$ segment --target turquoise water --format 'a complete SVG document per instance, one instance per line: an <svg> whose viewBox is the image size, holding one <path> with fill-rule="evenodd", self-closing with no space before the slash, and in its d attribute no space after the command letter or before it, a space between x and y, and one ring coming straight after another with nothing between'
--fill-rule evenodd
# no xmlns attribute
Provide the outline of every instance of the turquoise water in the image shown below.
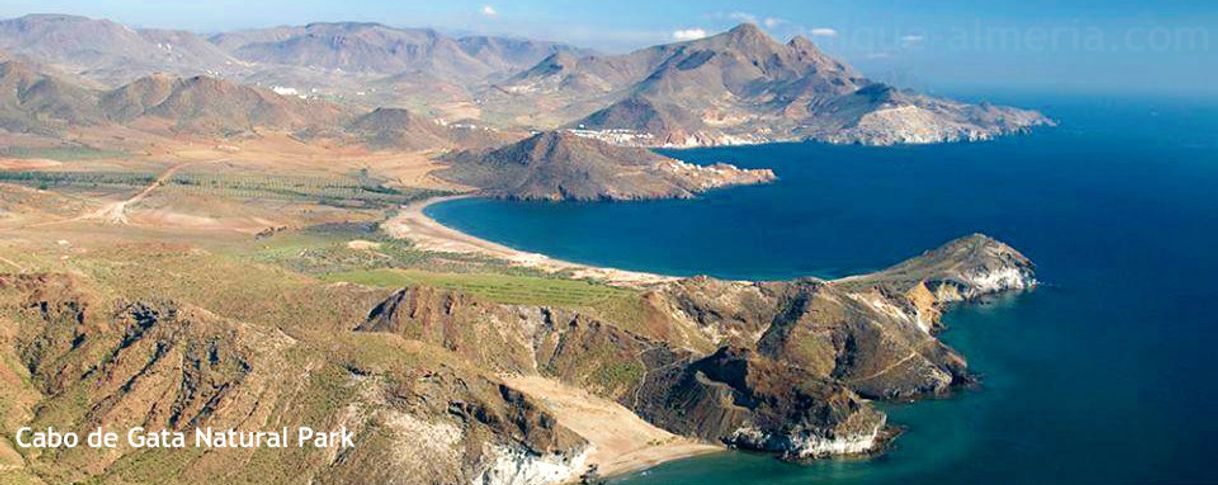
<svg viewBox="0 0 1218 485"><path fill-rule="evenodd" d="M875 459L792 466L767 456L733 452L670 463L617 481L623 484L887 484L1187 484L1218 483L1218 376L1218 102L1191 99L1030 98L1005 100L1041 108L1062 122L1062 127L986 143L892 148L790 144L671 152L686 161L774 168L781 180L773 185L722 190L691 201L556 204L464 199L432 207L428 213L446 225L519 248L586 263L684 275L702 273L731 278L767 279L811 275L830 277L879 269L960 235L981 231L1010 243L1036 262L1045 285L1033 292L950 312L945 339L968 357L972 367L983 374L983 385L944 400L885 406L894 422L908 428L888 453Z"/></svg>

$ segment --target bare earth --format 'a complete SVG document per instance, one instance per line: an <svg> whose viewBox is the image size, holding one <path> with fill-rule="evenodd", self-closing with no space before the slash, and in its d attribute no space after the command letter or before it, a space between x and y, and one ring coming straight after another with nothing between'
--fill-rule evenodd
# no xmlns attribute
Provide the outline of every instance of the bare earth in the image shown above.
<svg viewBox="0 0 1218 485"><path fill-rule="evenodd" d="M45 159L12 159L0 157L0 170L12 171L39 170L56 167L64 164L58 161Z"/></svg>
<svg viewBox="0 0 1218 485"><path fill-rule="evenodd" d="M723 451L723 447L673 435L646 422L620 404L598 397L580 389L538 376L504 376L504 382L541 401L555 416L560 423L588 440L594 447L587 463L596 465L601 476L614 476L650 468L665 462L687 457Z"/></svg>
<svg viewBox="0 0 1218 485"><path fill-rule="evenodd" d="M468 235L442 225L423 213L423 209L431 204L468 197L464 195L429 199L405 206L399 214L382 225L382 229L392 237L411 240L420 249L433 251L480 255L505 260L516 265L534 268L553 273L570 272L575 279L592 279L623 286L643 286L676 280L676 277L656 274L590 266L556 259L542 254L525 252Z"/></svg>

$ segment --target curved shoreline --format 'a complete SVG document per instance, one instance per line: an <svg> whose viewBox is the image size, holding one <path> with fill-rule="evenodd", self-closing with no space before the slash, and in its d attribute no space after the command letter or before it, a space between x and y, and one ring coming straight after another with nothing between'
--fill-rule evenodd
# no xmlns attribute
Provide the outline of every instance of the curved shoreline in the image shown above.
<svg viewBox="0 0 1218 485"><path fill-rule="evenodd" d="M598 398L587 393L538 376L502 376L505 382L538 399L558 417L559 421L587 439L593 448L589 464L597 466L596 471L601 478L621 477L676 460L725 451L723 446L680 437L655 427L619 404ZM556 259L542 254L526 252L472 236L443 225L426 215L423 210L432 204L475 197L469 194L426 199L404 206L399 214L382 223L382 229L391 237L410 240L419 250L479 255L504 260L510 264L537 269L551 273L565 273L576 279L592 279L619 286L644 287L676 280L680 277L592 266Z"/></svg>
<svg viewBox="0 0 1218 485"><path fill-rule="evenodd" d="M594 266L552 258L543 254L526 252L464 233L439 223L425 214L424 209L432 204L476 197L471 195L457 195L424 199L402 207L399 214L382 223L381 227L391 237L410 240L416 247L429 251L479 255L503 260L513 265L537 269L550 273L569 273L573 279L592 279L619 286L641 287L678 280L680 277Z"/></svg>

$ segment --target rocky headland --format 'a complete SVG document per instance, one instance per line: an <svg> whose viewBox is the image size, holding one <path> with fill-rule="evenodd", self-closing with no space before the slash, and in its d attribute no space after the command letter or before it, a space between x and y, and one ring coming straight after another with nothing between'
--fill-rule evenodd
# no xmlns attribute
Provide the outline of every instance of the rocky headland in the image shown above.
<svg viewBox="0 0 1218 485"><path fill-rule="evenodd" d="M954 388L974 381L963 357L934 337L942 314L950 305L1002 292L1028 289L1035 284L1032 264L1014 249L981 234L962 238L882 272L835 281L737 282L698 277L654 285L643 294L642 322L615 322L592 313L545 307L498 305L447 290L403 288L372 310L355 331L388 332L441 345L486 368L510 374L537 374L582 388L623 405L656 426L676 434L748 449L773 452L793 461L876 452L895 432L868 400L909 399L947 394Z"/></svg>
<svg viewBox="0 0 1218 485"><path fill-rule="evenodd" d="M445 157L449 167L436 173L438 177L458 183L480 188L485 195L520 200L610 200L615 201L672 198L690 198L701 192L729 186L765 183L776 180L774 173L767 169L742 169L726 163L702 166L681 161L640 148L618 146L570 131L542 132L519 142L498 148L464 151Z"/></svg>

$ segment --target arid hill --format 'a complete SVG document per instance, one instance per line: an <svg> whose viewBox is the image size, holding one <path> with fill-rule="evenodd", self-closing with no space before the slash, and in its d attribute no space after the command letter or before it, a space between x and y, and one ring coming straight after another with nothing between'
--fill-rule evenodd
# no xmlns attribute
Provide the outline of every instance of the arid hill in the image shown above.
<svg viewBox="0 0 1218 485"><path fill-rule="evenodd" d="M498 148L463 152L447 157L451 167L438 173L440 177L481 188L490 195L518 199L543 200L622 200L668 198L688 198L697 193L724 186L762 183L775 180L774 174L768 170L744 170L725 164L704 167L690 164L639 148L617 146L567 131L540 133L517 143Z"/></svg>
<svg viewBox="0 0 1218 485"><path fill-rule="evenodd" d="M436 149L479 148L499 146L518 140L523 135L517 132L497 130L477 123L447 123L421 116L408 110L399 108L378 108L370 112L359 116L346 126L346 131L361 142L374 149L399 150L410 151Z"/></svg>
<svg viewBox="0 0 1218 485"><path fill-rule="evenodd" d="M239 62L214 45L189 32L164 30L138 30L104 19L92 19L80 16L53 14L36 14L13 19L0 20L0 49L62 66L68 71L115 86L155 72L167 72L183 76L206 74L216 75L235 71L240 67Z"/></svg>
<svg viewBox="0 0 1218 485"><path fill-rule="evenodd" d="M350 116L344 108L329 102L282 96L268 90L203 76L183 79L164 75L154 75L137 80L110 91L99 91L76 85L52 76L35 72L30 66L18 61L0 63L0 82L9 87L0 120L9 131L60 132L70 127L79 127L109 123L130 124L150 120L169 125L174 131L203 136L224 136L249 132L258 127L289 131L324 125L333 125Z"/></svg>
<svg viewBox="0 0 1218 485"><path fill-rule="evenodd" d="M62 132L72 125L90 125L102 122L105 118L96 104L95 93L87 89L48 75L37 72L28 65L19 61L12 60L0 63L0 128L14 132L34 132L44 134L54 134Z"/></svg>
<svg viewBox="0 0 1218 485"><path fill-rule="evenodd" d="M163 89L164 80L132 86L136 91L151 88L141 93L130 93L142 101L153 101L144 105L142 116L170 120L176 129L193 133L222 134L249 131L256 127L266 127L289 131L327 124L335 124L348 115L342 108L332 103L316 100L307 100L279 95L270 91L203 76L172 81L167 91ZM122 106L124 114L131 112L129 106ZM165 94L165 98L157 99L160 94Z"/></svg>
<svg viewBox="0 0 1218 485"><path fill-rule="evenodd" d="M205 138L221 138L252 135L260 129L297 134L303 141L323 137L336 137L377 149L406 151L497 146L516 140L525 135L515 131L497 130L475 122L444 123L400 108L379 108L359 115L358 109L315 98L279 94L270 90L205 76L182 78L165 74L154 74L110 90L91 89L39 71L27 63L13 60L0 63L0 86L4 86L7 97L0 100L0 128L16 133L34 133L54 138L63 136L69 129L120 125L150 132L169 132Z"/></svg>
<svg viewBox="0 0 1218 485"><path fill-rule="evenodd" d="M433 120L423 118L404 109L386 108L380 108L358 117L350 123L348 129L370 146L377 148L393 148L411 150L450 146L453 142L446 127L438 124Z"/></svg>
<svg viewBox="0 0 1218 485"><path fill-rule="evenodd" d="M0 475L33 483L62 483L91 480L101 483L231 483L237 481L268 483L510 483L511 476L548 484L575 477L588 450L585 440L555 422L537 402L439 348L385 334L354 336L342 329L325 330L327 314L358 320L359 304L376 295L354 288L344 295L283 286L311 320L294 319L288 328L278 328L274 315L243 322L167 295L149 300L128 300L120 290L64 274L0 274L0 378L4 383L4 433L11 437L17 423L84 434L100 426L123 433L118 449L28 450L17 456L10 440L0 441L0 458L29 465L0 470ZM274 431L286 426L294 433L299 426L353 431L355 448L273 448L193 450L195 429ZM134 427L185 432L189 449L127 447L125 430Z"/></svg>
<svg viewBox="0 0 1218 485"><path fill-rule="evenodd" d="M217 34L210 39L216 45L242 60L262 64L276 64L367 73L392 74L413 71L425 71L440 78L450 80L475 80L497 73L514 71L534 63L552 53L577 50L568 46L551 42L481 36L452 38L430 29L413 29L397 28L375 23L342 22L334 23L319 22L297 27L284 27Z"/></svg>

